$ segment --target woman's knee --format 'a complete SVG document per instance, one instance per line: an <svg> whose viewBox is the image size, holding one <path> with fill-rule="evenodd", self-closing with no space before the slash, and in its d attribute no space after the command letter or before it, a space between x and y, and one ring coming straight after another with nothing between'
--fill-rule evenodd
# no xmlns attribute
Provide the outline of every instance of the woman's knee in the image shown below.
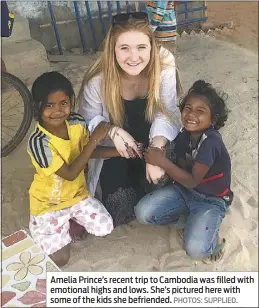
<svg viewBox="0 0 259 308"><path fill-rule="evenodd" d="M54 263L58 266L61 267L65 266L68 262L70 258L70 246L69 244L67 245L49 256Z"/></svg>

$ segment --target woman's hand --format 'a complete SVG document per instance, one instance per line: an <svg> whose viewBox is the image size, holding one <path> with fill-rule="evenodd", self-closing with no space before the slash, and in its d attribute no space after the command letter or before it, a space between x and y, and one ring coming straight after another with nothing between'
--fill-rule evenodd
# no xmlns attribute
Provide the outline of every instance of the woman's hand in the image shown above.
<svg viewBox="0 0 259 308"><path fill-rule="evenodd" d="M146 177L149 183L153 182L154 184L158 184L159 180L165 176L165 171L161 168L157 166L152 165L147 163L146 166Z"/></svg>
<svg viewBox="0 0 259 308"><path fill-rule="evenodd" d="M97 144L104 139L105 139L108 133L111 126L109 123L105 122L102 122L98 124L98 125L94 130L90 138L94 140L96 144Z"/></svg>
<svg viewBox="0 0 259 308"><path fill-rule="evenodd" d="M134 139L131 135L121 128L117 127L112 127L109 131L108 136L112 139L117 150L120 154L122 157L129 158L142 157L140 149L137 142Z"/></svg>
<svg viewBox="0 0 259 308"><path fill-rule="evenodd" d="M144 155L146 162L146 177L149 183L153 182L154 184L158 184L159 180L161 180L165 175L165 171L160 167L161 161L165 160L165 146L167 142L166 138L162 136L157 136L151 139L148 149L144 154Z"/></svg>

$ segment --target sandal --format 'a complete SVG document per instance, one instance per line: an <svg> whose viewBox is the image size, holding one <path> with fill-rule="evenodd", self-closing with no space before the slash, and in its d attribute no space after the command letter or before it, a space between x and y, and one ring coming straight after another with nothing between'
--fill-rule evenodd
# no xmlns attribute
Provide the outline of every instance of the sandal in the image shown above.
<svg viewBox="0 0 259 308"><path fill-rule="evenodd" d="M181 240L183 240L184 233L184 229L177 229L177 233Z"/></svg>
<svg viewBox="0 0 259 308"><path fill-rule="evenodd" d="M207 257L202 260L205 264L215 264L221 261L223 257L225 252L225 248L226 240L227 239L223 238L221 243L217 245L213 252L210 256Z"/></svg>

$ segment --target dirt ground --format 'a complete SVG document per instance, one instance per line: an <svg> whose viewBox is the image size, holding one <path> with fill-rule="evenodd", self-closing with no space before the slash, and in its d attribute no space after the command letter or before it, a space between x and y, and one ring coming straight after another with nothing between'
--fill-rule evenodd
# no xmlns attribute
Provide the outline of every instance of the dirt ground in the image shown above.
<svg viewBox="0 0 259 308"><path fill-rule="evenodd" d="M229 95L228 107L231 111L227 126L221 130L232 159L232 184L235 195L235 200L222 226L221 232L228 241L224 262L218 265L213 265L208 267L201 262L197 264L186 256L182 249L175 230L171 227L163 226L157 228L153 226L143 226L137 223L117 228L110 237L96 238L91 235L84 241L80 243L75 243L71 249L71 259L65 271L218 271L258 271L258 172L256 172L258 163L258 116L257 109L250 106L257 106L258 94L257 73L258 58L255 53L258 48L258 15L256 2L208 2L208 13L209 21L218 24L229 21L233 21L234 25L230 35L221 38L248 49L236 47L232 44L217 40L213 37L192 36L179 39L179 45L177 53L177 59L185 89L198 79L204 79L210 82L217 88L223 88ZM28 191L35 171L26 152L28 135L14 152L2 159L2 232L4 236L22 228L28 231L29 215L29 204ZM86 68L87 59L84 66L74 63L52 65L51 69L59 71L69 78L73 84L77 94ZM32 124L30 131L34 128Z"/></svg>
<svg viewBox="0 0 259 308"><path fill-rule="evenodd" d="M185 91L196 79L204 79L229 95L228 106L231 111L227 124L221 132L232 159L232 188L235 194L234 202L220 229L220 236L227 239L226 253L223 260L220 264L208 265L191 260L182 249L181 243L175 229L171 226L147 226L139 224L135 221L130 224L116 228L109 237L99 238L90 235L83 241L71 244L71 259L64 271L106 271L110 272L152 271L188 272L205 271L258 271L258 172L256 172L258 163L258 116L257 109L252 107L257 105L258 93L257 76L257 55L249 50L212 37L199 35L189 36L179 39L177 58L183 84ZM28 231L29 217L29 196L28 191L32 181L35 170L26 151L28 135L13 153L2 159L2 232L4 236L22 228ZM77 94L87 67L74 63L67 63L65 68L58 63L50 68L59 71L69 78L74 86ZM35 128L32 124L30 131Z"/></svg>
<svg viewBox="0 0 259 308"><path fill-rule="evenodd" d="M211 1L207 1L208 11L208 21L216 25L229 21L233 21L233 28L232 35L228 35L227 37L222 36L221 38L229 41L246 48L256 52L258 49L258 1L216 1L218 2Z"/></svg>

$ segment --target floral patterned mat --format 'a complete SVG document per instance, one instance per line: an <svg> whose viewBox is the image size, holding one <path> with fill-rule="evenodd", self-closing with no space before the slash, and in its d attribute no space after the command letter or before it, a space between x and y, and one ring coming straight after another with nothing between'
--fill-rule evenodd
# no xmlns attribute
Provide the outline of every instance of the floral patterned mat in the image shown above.
<svg viewBox="0 0 259 308"><path fill-rule="evenodd" d="M7 237L2 240L2 262L1 271L2 279L1 302L1 307L46 307L46 272L61 271L42 250L39 245L35 244L30 236L23 229Z"/></svg>

